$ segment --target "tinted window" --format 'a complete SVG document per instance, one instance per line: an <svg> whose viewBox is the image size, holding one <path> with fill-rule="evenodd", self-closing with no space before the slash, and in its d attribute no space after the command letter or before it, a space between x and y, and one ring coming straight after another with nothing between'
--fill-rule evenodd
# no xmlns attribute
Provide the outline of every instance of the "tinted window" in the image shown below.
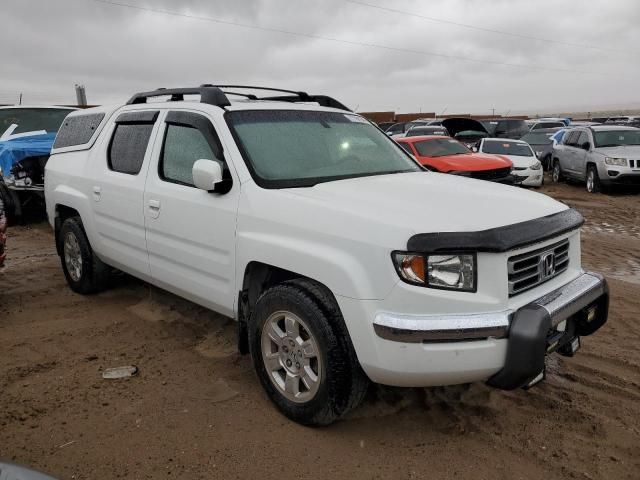
<svg viewBox="0 0 640 480"><path fill-rule="evenodd" d="M452 155L466 154L471 153L469 149L461 143L456 140L443 138L443 139L424 140L414 143L414 146L420 156L431 157L438 157Z"/></svg>
<svg viewBox="0 0 640 480"><path fill-rule="evenodd" d="M106 115L103 113L80 115L66 118L57 134L53 148L59 148L87 144Z"/></svg>
<svg viewBox="0 0 640 480"><path fill-rule="evenodd" d="M152 123L137 124L133 123L117 124L112 137L108 155L108 163L110 169L117 172L137 175L141 169L153 126Z"/></svg>
<svg viewBox="0 0 640 480"><path fill-rule="evenodd" d="M405 124L403 123L397 123L388 128L386 131L387 132L394 134L399 133L403 133Z"/></svg>
<svg viewBox="0 0 640 480"><path fill-rule="evenodd" d="M589 137L587 133L583 131L584 132L580 132L580 133L577 140L577 146L581 147L584 143L589 142Z"/></svg>
<svg viewBox="0 0 640 480"><path fill-rule="evenodd" d="M484 153L530 157L534 155L531 149L527 144L521 143L498 141L484 141L482 149Z"/></svg>
<svg viewBox="0 0 640 480"><path fill-rule="evenodd" d="M412 152L410 145L404 142L399 142L400 147L402 148L408 153L412 155L414 155L413 150Z"/></svg>
<svg viewBox="0 0 640 480"><path fill-rule="evenodd" d="M575 146L577 142L577 140L579 136L579 131L569 131L566 135L564 139L564 144L570 146Z"/></svg>
<svg viewBox="0 0 640 480"><path fill-rule="evenodd" d="M602 147L628 145L640 145L640 130L610 130L608 131L596 131L594 134L594 139L595 147Z"/></svg>
<svg viewBox="0 0 640 480"><path fill-rule="evenodd" d="M400 151L396 143L358 115L344 113L309 111L243 111L227 112L226 117L237 136L246 161L259 185L274 188L311 186L321 182L354 177L405 172L421 171L420 167Z"/></svg>
<svg viewBox="0 0 640 480"><path fill-rule="evenodd" d="M200 159L214 160L216 158L204 135L198 129L185 126L168 124L165 136L160 167L160 177L166 180L188 185L193 185L192 169L195 162Z"/></svg>

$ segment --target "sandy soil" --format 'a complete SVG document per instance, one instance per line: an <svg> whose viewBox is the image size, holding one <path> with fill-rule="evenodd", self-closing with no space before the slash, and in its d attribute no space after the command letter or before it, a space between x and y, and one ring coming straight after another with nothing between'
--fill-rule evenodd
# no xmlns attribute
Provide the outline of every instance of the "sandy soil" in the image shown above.
<svg viewBox="0 0 640 480"><path fill-rule="evenodd" d="M501 392L477 385L424 389L397 389L373 387L364 405L344 421L325 429L308 429L288 421L274 409L260 387L248 359L235 353L234 322L123 275L117 288L96 296L84 297L71 293L65 283L46 223L9 229L9 259L0 279L0 458L27 464L63 479L160 478L350 478L599 479L640 479L640 195L588 196L580 186L544 186L543 191L578 208L587 219L583 241L584 265L604 272L611 278L612 306L609 323L594 336L584 339L581 353L573 359L550 357L548 381L529 391ZM106 381L101 378L103 368L136 364L141 373L132 379Z"/></svg>

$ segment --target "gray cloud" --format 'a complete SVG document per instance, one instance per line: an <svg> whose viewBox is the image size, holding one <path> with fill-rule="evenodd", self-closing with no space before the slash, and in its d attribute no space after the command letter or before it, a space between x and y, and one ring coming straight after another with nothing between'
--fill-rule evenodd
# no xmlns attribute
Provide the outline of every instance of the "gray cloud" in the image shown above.
<svg viewBox="0 0 640 480"><path fill-rule="evenodd" d="M576 47L468 29L336 0L233 0L121 0L125 3L347 41L478 59L478 63L260 30L103 4L90 0L3 0L0 45L4 45L0 78L0 103L13 102L21 91L27 103L73 103L73 83L85 83L91 103L122 102L134 92L162 86L180 86L211 82L259 84L327 93L360 110L435 111L461 112L514 111L542 112L572 108L594 109L611 105L638 107L637 84L640 74L638 58L640 5L636 0L595 0L581 3L546 0L502 0L487 2L468 0L397 1L367 0L373 4L483 27L600 48ZM526 69L486 63L499 62L534 66Z"/></svg>

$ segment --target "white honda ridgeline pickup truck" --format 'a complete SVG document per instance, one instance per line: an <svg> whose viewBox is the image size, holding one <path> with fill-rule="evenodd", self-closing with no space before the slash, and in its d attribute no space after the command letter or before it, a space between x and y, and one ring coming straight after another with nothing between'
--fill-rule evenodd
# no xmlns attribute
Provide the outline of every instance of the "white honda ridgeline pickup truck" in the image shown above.
<svg viewBox="0 0 640 480"><path fill-rule="evenodd" d="M250 353L259 378L269 397L287 417L307 425L330 424L360 403L370 381L388 385L420 387L484 381L501 390L532 386L544 378L545 356L554 352L571 357L580 347L580 336L590 335L607 321L609 294L604 277L581 269L580 238L581 214L546 196L505 185L428 172L383 132L330 97L280 90L251 87L255 92L270 91L268 98L244 93L249 87L203 85L197 88L162 89L133 96L125 106L96 108L70 113L58 134L46 170L46 204L65 276L73 291L87 295L107 287L111 270L118 269L238 321L240 352Z"/></svg>

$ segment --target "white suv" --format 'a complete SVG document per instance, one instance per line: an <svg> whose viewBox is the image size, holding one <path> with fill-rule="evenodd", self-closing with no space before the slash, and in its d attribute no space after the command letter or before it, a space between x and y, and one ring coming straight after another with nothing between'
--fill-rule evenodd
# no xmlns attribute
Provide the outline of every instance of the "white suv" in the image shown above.
<svg viewBox="0 0 640 480"><path fill-rule="evenodd" d="M546 353L574 354L583 335L589 335L605 323L608 313L608 289L602 276L582 271L580 260L580 214L547 197L506 186L425 171L391 139L363 118L329 97L282 91L267 98L241 92L241 87L206 86L190 89L160 90L136 95L124 106L98 108L72 113L59 133L46 170L46 202L65 276L74 292L93 293L107 287L111 268L119 269L239 321L239 350L251 353L260 381L273 402L291 419L311 426L331 423L361 402L370 381L397 386L424 386L486 381L495 387L509 389L532 385L544 377ZM170 100L162 103L146 101L163 96ZM184 101L191 94L200 95L200 101Z"/></svg>

